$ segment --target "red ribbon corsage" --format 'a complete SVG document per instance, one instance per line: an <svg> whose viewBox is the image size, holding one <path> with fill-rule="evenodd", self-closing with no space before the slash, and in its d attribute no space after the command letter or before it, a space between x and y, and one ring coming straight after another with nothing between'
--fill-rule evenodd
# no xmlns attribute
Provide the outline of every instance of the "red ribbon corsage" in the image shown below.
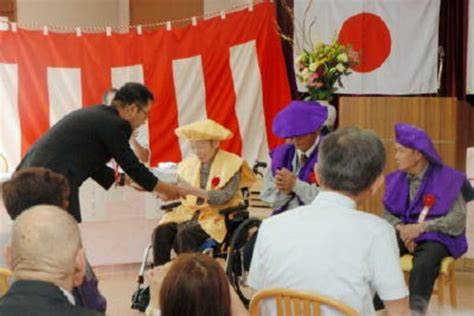
<svg viewBox="0 0 474 316"><path fill-rule="evenodd" d="M308 183L313 184L319 185L318 184L317 179L315 174L314 171L311 171L309 174L308 179Z"/></svg>
<svg viewBox="0 0 474 316"><path fill-rule="evenodd" d="M423 198L423 205L429 208L433 206L436 202L436 197L432 194L425 194Z"/></svg>
<svg viewBox="0 0 474 316"><path fill-rule="evenodd" d="M425 220L431 207L435 204L436 200L436 197L432 194L427 194L423 196L423 208L420 214L417 222L419 223L423 223Z"/></svg>
<svg viewBox="0 0 474 316"><path fill-rule="evenodd" d="M217 187L218 186L220 182L220 178L218 177L213 177L211 180L211 186L213 189Z"/></svg>

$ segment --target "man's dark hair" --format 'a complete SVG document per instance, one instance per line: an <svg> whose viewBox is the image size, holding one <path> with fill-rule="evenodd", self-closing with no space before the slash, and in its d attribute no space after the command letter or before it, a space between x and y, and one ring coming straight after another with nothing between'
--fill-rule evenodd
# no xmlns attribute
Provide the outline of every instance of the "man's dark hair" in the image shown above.
<svg viewBox="0 0 474 316"><path fill-rule="evenodd" d="M2 184L2 195L4 204L8 213L13 220L25 210L33 206L43 204L54 205L63 208L68 199L69 191L69 183L65 176L54 172L48 169L39 167L25 169L15 172L10 180Z"/></svg>
<svg viewBox="0 0 474 316"><path fill-rule="evenodd" d="M154 101L154 97L152 93L145 85L138 83L132 82L128 82L118 90L115 94L112 104L114 106L126 107L132 105L130 104L135 104L142 108L147 106L150 101Z"/></svg>
<svg viewBox="0 0 474 316"><path fill-rule="evenodd" d="M382 173L386 160L386 156L384 147L381 141L373 132L358 128L342 128L328 135L322 142L319 151L317 170L322 183L329 189L351 193L355 195L364 191L370 187Z"/></svg>

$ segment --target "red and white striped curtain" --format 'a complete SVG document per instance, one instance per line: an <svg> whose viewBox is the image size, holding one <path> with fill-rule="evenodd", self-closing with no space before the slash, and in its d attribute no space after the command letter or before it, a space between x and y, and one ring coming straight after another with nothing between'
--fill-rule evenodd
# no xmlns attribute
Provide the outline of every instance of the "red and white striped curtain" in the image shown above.
<svg viewBox="0 0 474 316"><path fill-rule="evenodd" d="M0 32L0 152L6 156L11 167L15 166L31 144L64 115L81 107L100 103L102 93L111 87L119 87L127 81L143 82L152 90L156 99L149 118L150 145L152 153L151 164L154 165L160 161L180 161L187 153L186 144L180 144L173 131L177 127L206 117L216 120L234 132L234 138L221 144L223 148L242 155L252 163L257 159L266 159L268 150L281 142L271 134L271 122L276 113L290 101L290 95L279 38L275 26L274 6L268 2L220 18L220 16L183 28L161 29L140 34L134 31L124 34L83 34L79 36L75 33L62 34L50 32L46 36L42 31L10 30Z"/></svg>

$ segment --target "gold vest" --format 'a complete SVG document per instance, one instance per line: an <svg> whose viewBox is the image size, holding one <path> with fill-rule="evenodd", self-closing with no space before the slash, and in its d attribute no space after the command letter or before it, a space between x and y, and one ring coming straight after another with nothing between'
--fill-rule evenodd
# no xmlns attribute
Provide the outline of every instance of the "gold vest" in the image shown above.
<svg viewBox="0 0 474 316"><path fill-rule="evenodd" d="M197 196L188 195L181 201L182 205L164 215L160 222L162 224L173 222L180 223L191 219L196 211L200 210L198 221L204 231L219 243L225 239L226 229L224 216L219 214L220 210L243 203L243 199L241 190L237 190L234 195L227 203L218 205L210 205L206 202L197 206ZM208 180L206 186L205 190L218 189L223 188L228 182L237 172L241 172L239 184L239 188L248 187L255 181L255 176L252 171L247 162L240 157L232 153L218 149L211 166ZM201 163L197 157L194 156L181 162L178 167L178 175L187 182L196 187L200 187L200 173ZM213 178L219 178L217 186L212 187Z"/></svg>

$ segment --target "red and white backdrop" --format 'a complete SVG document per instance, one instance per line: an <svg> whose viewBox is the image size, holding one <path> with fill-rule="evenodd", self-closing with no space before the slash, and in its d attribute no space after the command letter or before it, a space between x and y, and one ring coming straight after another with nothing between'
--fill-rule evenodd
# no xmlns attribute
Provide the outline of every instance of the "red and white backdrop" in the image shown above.
<svg viewBox="0 0 474 316"><path fill-rule="evenodd" d="M361 55L361 62L355 69L354 73L342 80L345 87L337 91L341 93L362 94L412 94L433 93L437 92L437 68L438 34L440 0L300 0L294 1L295 19L295 37L301 39L303 33L301 29L306 15L305 36L310 43L316 41L330 42L334 38L338 38L342 43L351 45ZM314 28L309 33L309 25L314 21ZM310 2L312 3L306 12Z"/></svg>
<svg viewBox="0 0 474 316"><path fill-rule="evenodd" d="M257 159L266 159L268 150L281 142L271 134L271 122L276 113L290 101L290 95L279 38L275 28L274 6L270 3L263 3L252 8L202 21L184 28L161 29L140 34L134 31L124 34L83 34L79 36L75 33L62 34L50 32L46 35L41 31L11 30L0 32L0 152L6 156L10 166L14 167L32 143L65 114L82 107L100 103L102 93L111 87L119 87L127 81L143 82L154 92L156 100L149 119L151 158L152 166L161 161L179 161L188 151L185 144L180 144L173 131L178 126L208 117L219 122L234 132L234 138L222 144L223 148L242 155L252 163Z"/></svg>

